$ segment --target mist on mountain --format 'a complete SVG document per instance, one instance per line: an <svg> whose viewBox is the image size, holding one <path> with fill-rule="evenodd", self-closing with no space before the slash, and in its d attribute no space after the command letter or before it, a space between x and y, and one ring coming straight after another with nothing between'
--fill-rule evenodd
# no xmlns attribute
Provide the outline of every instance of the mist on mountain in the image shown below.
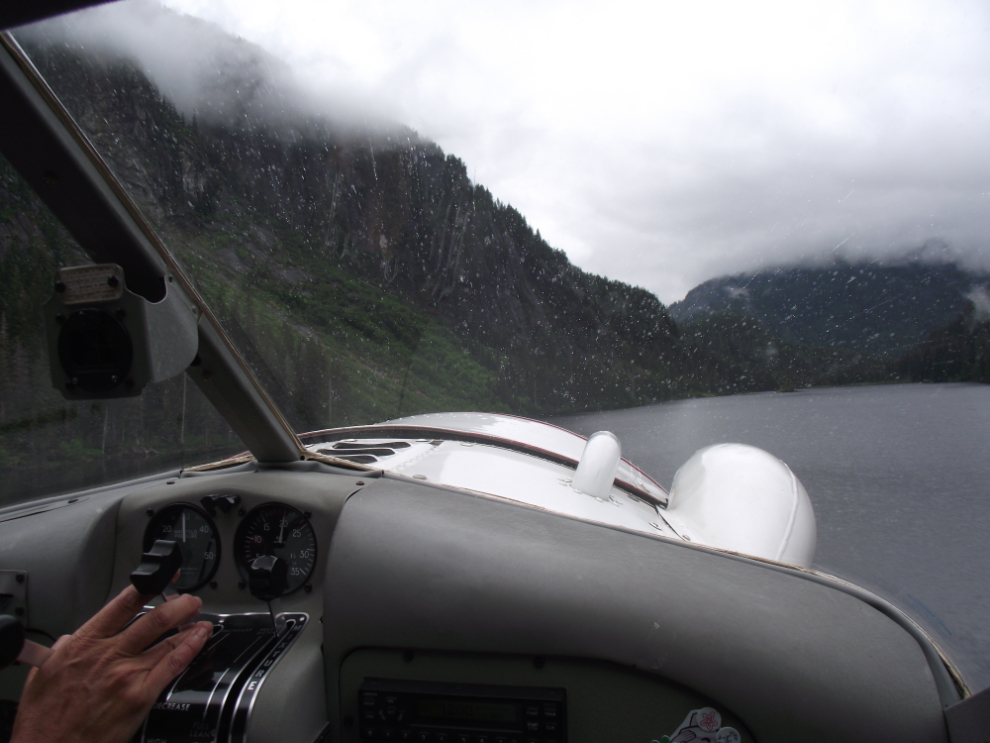
<svg viewBox="0 0 990 743"><path fill-rule="evenodd" d="M270 127L289 137L312 133L313 125L331 127L339 138L349 136L376 139L412 134L411 130L387 119L369 102L353 91L328 94L325 89L318 93L288 65L259 46L227 32L210 22L166 9L151 0L134 0L90 9L17 29L17 38L35 48L61 46L81 52L91 61L125 61L145 75L185 118L231 127Z"/></svg>

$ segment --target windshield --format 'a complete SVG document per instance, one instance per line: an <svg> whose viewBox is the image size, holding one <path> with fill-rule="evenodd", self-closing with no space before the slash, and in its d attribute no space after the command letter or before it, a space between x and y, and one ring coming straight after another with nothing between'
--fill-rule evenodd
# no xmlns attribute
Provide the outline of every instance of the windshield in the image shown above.
<svg viewBox="0 0 990 743"><path fill-rule="evenodd" d="M239 446L228 425L184 375L148 387L143 396L113 400L68 401L53 387L49 370L48 349L41 307L52 295L57 268L92 262L2 156L0 156L0 355L3 365L0 388L0 505L68 490L74 490L168 469L199 464L236 452Z"/></svg>
<svg viewBox="0 0 990 743"><path fill-rule="evenodd" d="M726 440L758 445L787 462L808 490L819 523L815 567L847 577L896 601L945 646L975 688L990 685L990 638L979 613L983 569L990 560L984 491L990 436L990 272L986 129L986 9L976 4L837 5L708 9L571 7L555 2L470 10L447 4L293 7L288 10L175 0L165 6L130 0L17 29L13 34L182 266L295 432L351 427L436 412L481 411L546 420L585 435L608 429L619 435L624 456L666 487L694 450ZM0 349L3 359L0 453L0 504L217 459L244 448L185 375L154 386L139 399L69 404L51 387L40 307L51 295L55 268L90 262L10 166L0 160Z"/></svg>

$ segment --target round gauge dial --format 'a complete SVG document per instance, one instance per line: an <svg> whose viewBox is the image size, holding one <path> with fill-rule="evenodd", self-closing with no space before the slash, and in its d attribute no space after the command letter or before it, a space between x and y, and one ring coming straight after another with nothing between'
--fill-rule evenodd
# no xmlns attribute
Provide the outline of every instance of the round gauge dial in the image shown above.
<svg viewBox="0 0 990 743"><path fill-rule="evenodd" d="M220 541L215 525L208 515L197 507L182 502L167 506L155 513L146 530L144 537L144 550L148 550L156 540L169 540L178 543L182 559L179 578L174 585L178 591L188 592L198 589L213 578L220 560Z"/></svg>
<svg viewBox="0 0 990 743"><path fill-rule="evenodd" d="M238 529L236 538L235 557L239 570L244 577L248 578L248 568L255 558L264 555L273 555L286 561L288 577L286 593L290 593L298 589L309 579L316 562L317 545L315 533L309 521L301 512L287 505L276 503L269 503L255 508L244 519Z"/></svg>

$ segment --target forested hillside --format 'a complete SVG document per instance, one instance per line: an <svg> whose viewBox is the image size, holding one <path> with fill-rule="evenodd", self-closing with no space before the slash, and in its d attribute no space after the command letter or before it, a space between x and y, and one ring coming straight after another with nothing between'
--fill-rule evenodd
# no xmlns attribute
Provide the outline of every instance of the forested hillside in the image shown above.
<svg viewBox="0 0 990 743"><path fill-rule="evenodd" d="M679 324L692 323L714 314L730 313L751 318L766 332L787 342L811 346L843 348L863 354L895 357L924 339L929 333L953 320L964 308L967 294L987 280L988 276L967 271L955 264L904 260L890 263L871 262L849 263L842 261L824 267L780 267L747 274L712 279L691 290L684 300L671 305L670 312Z"/></svg>
<svg viewBox="0 0 990 743"><path fill-rule="evenodd" d="M908 381L938 382L967 381L990 383L990 316L986 313L990 286L986 286L982 292L974 293L966 303L964 310L948 324L930 333L926 339L904 354L891 365L891 371L896 378Z"/></svg>

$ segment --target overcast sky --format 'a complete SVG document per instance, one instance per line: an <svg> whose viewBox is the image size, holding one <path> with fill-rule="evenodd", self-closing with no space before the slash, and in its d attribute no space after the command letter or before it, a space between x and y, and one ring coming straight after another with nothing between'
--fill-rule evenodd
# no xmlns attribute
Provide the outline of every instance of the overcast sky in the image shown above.
<svg viewBox="0 0 990 743"><path fill-rule="evenodd" d="M167 0L168 7L212 22L264 48L287 65L273 72L283 92L299 87L322 106L361 117L385 117L409 125L465 161L470 177L522 212L532 226L582 268L648 288L669 304L702 280L732 272L799 261L826 261L835 256L888 258L921 250L959 257L980 268L990 266L990 2L885 2L578 2L574 0L501 0L483 5L462 0L360 1L294 0ZM205 53L154 28L140 37L140 54L175 77ZM117 14L120 24L100 23L121 38L146 5L100 11Z"/></svg>

